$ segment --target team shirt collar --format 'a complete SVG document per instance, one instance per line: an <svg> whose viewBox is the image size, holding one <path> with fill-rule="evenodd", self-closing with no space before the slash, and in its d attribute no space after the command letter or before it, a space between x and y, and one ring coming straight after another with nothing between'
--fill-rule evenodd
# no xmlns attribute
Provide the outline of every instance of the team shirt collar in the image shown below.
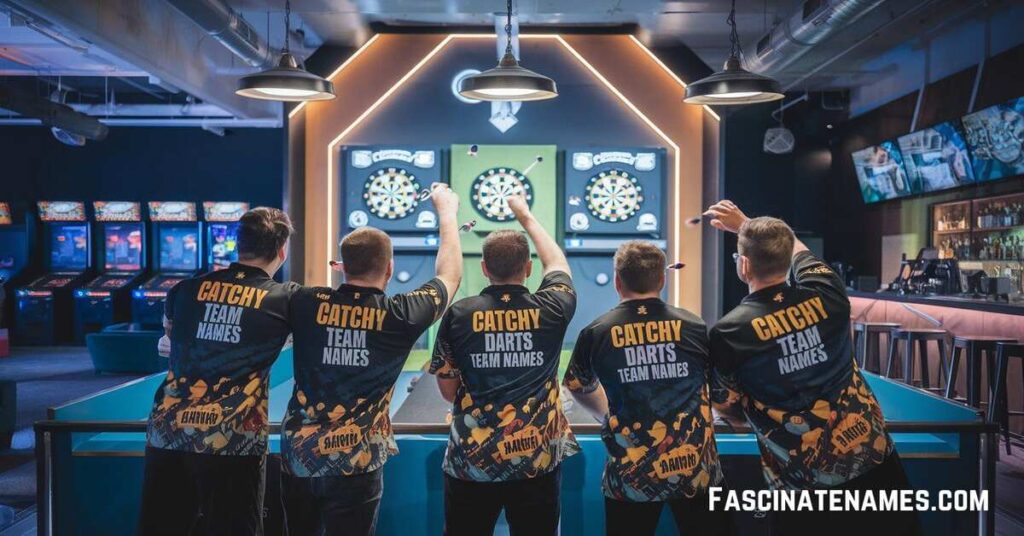
<svg viewBox="0 0 1024 536"><path fill-rule="evenodd" d="M742 301L744 303L760 300L765 297L781 291L784 291L790 288L789 283L784 281L775 285L765 287L747 295Z"/></svg>
<svg viewBox="0 0 1024 536"><path fill-rule="evenodd" d="M234 270L241 271L249 275L263 276L268 278L271 276L266 271L261 268L236 262L232 262L227 269L230 271Z"/></svg>
<svg viewBox="0 0 1024 536"><path fill-rule="evenodd" d="M486 287L481 291L481 295L496 295L513 292L518 293L528 293L529 289L525 285L515 284L502 284L498 285L490 285Z"/></svg>
<svg viewBox="0 0 1024 536"><path fill-rule="evenodd" d="M351 293L361 292L371 294L378 294L382 295L386 293L381 289L374 287L355 285L343 283L337 287L337 291Z"/></svg>

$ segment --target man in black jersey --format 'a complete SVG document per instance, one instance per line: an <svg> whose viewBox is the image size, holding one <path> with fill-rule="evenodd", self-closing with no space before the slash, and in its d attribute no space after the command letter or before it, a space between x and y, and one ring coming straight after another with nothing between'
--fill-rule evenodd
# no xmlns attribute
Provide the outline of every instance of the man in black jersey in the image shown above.
<svg viewBox="0 0 1024 536"><path fill-rule="evenodd" d="M439 220L440 240L434 278L410 293L388 296L384 293L393 271L392 244L386 233L365 226L348 234L341 242L342 269L346 281L336 289L322 287L302 288L291 299L290 320L293 332L295 386L282 427L282 492L289 535L373 535L383 488L383 467L389 456L398 453L388 413L394 386L416 340L442 314L461 281L462 259L457 218L458 198L446 185L434 184L431 197Z"/></svg>
<svg viewBox="0 0 1024 536"><path fill-rule="evenodd" d="M491 284L479 294L454 303L442 320L429 371L437 375L441 394L453 404L451 432L443 465L445 475L445 534L451 536L492 534L497 518L503 509L513 535L556 535L560 510L560 462L579 450L561 407L557 374L563 337L575 310L576 299L566 258L557 244L532 215L524 198L516 195L507 200L510 209L533 242L545 275L537 291L532 294L524 285L532 270L529 245L521 232L509 230L492 232L485 240L481 268Z"/></svg>
<svg viewBox="0 0 1024 536"><path fill-rule="evenodd" d="M741 409L758 436L764 474L770 488L780 490L838 489L855 491L909 489L906 477L874 394L854 362L850 336L850 304L842 281L827 264L815 257L782 220L765 217L749 219L734 203L722 200L706 212L714 228L738 234L737 276L749 286L750 294L711 329L710 339L714 368L713 400L725 411ZM920 533L914 512L774 512L772 525L774 536L869 534L900 536ZM787 282L791 268L796 285Z"/></svg>
<svg viewBox="0 0 1024 536"><path fill-rule="evenodd" d="M602 438L608 452L603 481L607 535L654 535L664 504L670 507L680 534L713 536L731 534L731 518L724 510L709 511L707 487L722 485L723 479L716 447L709 395L711 370L706 325L701 318L688 311L666 304L660 297L665 282L666 258L661 250L649 242L631 241L620 246L614 257L614 283L621 303L583 329L579 336L564 381L576 400L602 423Z"/></svg>
<svg viewBox="0 0 1024 536"><path fill-rule="evenodd" d="M268 428L267 403L269 370L289 335L288 302L298 284L275 282L272 277L285 261L292 228L288 216L278 209L259 207L246 212L239 221L238 238L239 260L225 269L182 281L169 291L165 307L165 329L169 344L169 372L155 395L149 419L139 533L143 535L192 535L261 534L265 462Z"/></svg>

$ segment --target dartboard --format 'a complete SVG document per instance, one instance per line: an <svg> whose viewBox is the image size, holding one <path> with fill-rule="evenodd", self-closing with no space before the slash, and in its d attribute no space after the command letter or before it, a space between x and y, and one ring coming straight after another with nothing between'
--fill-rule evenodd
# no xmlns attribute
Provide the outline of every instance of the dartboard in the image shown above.
<svg viewBox="0 0 1024 536"><path fill-rule="evenodd" d="M643 202L642 188L636 178L621 170L610 170L591 177L586 188L586 197L587 206L592 215L603 221L612 222L620 222L629 219L639 211Z"/></svg>
<svg viewBox="0 0 1024 536"><path fill-rule="evenodd" d="M382 219L395 220L403 218L411 214L416 208L418 204L418 194L420 187L414 175L408 174L406 170L399 168L387 168L379 170L370 176L366 182L364 188L363 198L367 207L371 213Z"/></svg>
<svg viewBox="0 0 1024 536"><path fill-rule="evenodd" d="M476 210L484 217L492 221L500 222L511 220L513 216L506 200L509 196L521 194L525 196L528 204L532 205L532 187L528 179L518 171L510 168L492 168L479 175L472 183L472 197Z"/></svg>

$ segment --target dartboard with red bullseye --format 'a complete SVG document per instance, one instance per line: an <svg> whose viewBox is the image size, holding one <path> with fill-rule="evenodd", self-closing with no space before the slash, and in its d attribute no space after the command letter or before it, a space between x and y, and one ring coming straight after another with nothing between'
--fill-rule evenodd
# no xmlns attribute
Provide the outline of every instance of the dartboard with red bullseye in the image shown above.
<svg viewBox="0 0 1024 536"><path fill-rule="evenodd" d="M508 206L507 198L514 195L524 195L528 203L532 206L533 200L533 189L528 178L517 170L506 167L490 168L476 177L473 182L471 195L474 207L479 214L490 221L501 222L512 220L514 216Z"/></svg>

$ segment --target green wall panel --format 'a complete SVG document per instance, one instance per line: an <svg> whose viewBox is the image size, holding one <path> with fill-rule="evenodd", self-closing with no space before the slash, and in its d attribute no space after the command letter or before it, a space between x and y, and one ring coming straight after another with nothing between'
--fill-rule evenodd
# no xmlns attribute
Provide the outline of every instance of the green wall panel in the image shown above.
<svg viewBox="0 0 1024 536"><path fill-rule="evenodd" d="M556 145L476 145L476 151L471 154L471 145L451 145L451 187L461 196L458 217L461 224L475 219L478 223L471 232L463 234L463 250L467 253L480 253L483 240L491 231L502 229L520 229L514 218L508 215L503 221L501 211L488 215L486 208L495 197L508 190L524 173L530 188L531 210L544 227L557 238L558 207L557 198ZM485 179L475 184L482 175ZM496 206L505 207L499 201Z"/></svg>

